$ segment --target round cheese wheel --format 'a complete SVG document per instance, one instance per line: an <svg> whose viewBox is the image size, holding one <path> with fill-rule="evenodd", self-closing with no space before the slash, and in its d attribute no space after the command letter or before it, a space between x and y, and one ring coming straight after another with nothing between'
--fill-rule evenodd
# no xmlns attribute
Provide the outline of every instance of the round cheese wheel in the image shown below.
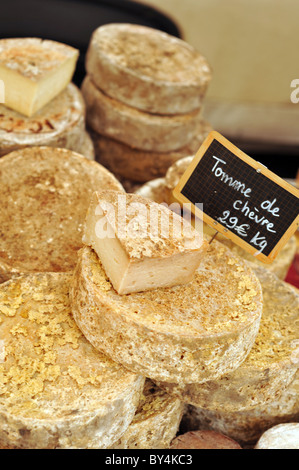
<svg viewBox="0 0 299 470"><path fill-rule="evenodd" d="M258 333L253 346L249 354L236 370L224 375L216 380L208 381L203 384L160 384L168 393L172 393L183 401L207 410L236 411L245 410L263 403L269 403L281 396L282 391L286 389L293 380L298 369L299 353L298 328L299 314L299 295L289 286L266 269L258 267L254 270L261 284L263 293L263 311ZM235 265L236 272L240 269Z"/></svg>
<svg viewBox="0 0 299 470"><path fill-rule="evenodd" d="M73 315L79 327L94 346L129 369L152 379L185 384L195 382L201 383L220 376L236 368L242 363L252 347L258 331L262 309L262 300L261 287L257 278L244 262L234 257L228 249L216 242L205 255L192 281L187 284L169 288L164 288L124 295L118 295L111 285L99 260L94 251L86 245L78 254L78 262L74 275L74 283L71 292Z"/></svg>
<svg viewBox="0 0 299 470"><path fill-rule="evenodd" d="M0 285L0 333L3 357L0 363L0 446L29 449L78 448L107 448L123 434L133 419L144 385L144 377L131 373L96 350L85 338L72 318L69 300L69 290L72 277L71 273L37 273L21 275L17 278Z"/></svg>
<svg viewBox="0 0 299 470"><path fill-rule="evenodd" d="M100 134L114 139L135 148L143 150L161 152L169 152L181 148L189 143L196 136L199 125L202 119L200 112L196 110L186 114L167 116L147 113L136 109L106 95L99 89L95 85L87 74L82 84L81 90L85 100L87 113L86 118L87 123L90 128Z"/></svg>
<svg viewBox="0 0 299 470"><path fill-rule="evenodd" d="M209 83L211 79L211 69L206 59L189 44L164 32L144 26L122 23L124 24L107 24L96 29L91 38L86 57L86 70L98 88L102 89L106 94L131 106L151 113L166 114L172 114L187 113L201 107Z"/></svg>
<svg viewBox="0 0 299 470"><path fill-rule="evenodd" d="M93 191L101 189L123 190L122 186L116 178L105 168L97 162L90 161L83 156L69 150L46 147L31 147L8 154L0 159L0 175L1 201L5 209L0 212L0 229L2 233L0 240L0 272L65 271L71 271L76 264L78 250L82 245L82 228Z"/></svg>
<svg viewBox="0 0 299 470"><path fill-rule="evenodd" d="M212 128L207 123L203 121L198 126L195 137L183 147L169 152L143 151L108 137L106 137L95 132L91 133L95 148L97 161L102 164L115 174L121 177L142 183L158 177L164 176L170 166L184 157L195 154Z"/></svg>
<svg viewBox="0 0 299 470"><path fill-rule="evenodd" d="M40 110L30 117L25 116L0 104L0 157L15 150L30 146L46 146L66 148L77 151L79 150L85 136L85 104L81 92L74 84L70 83L63 91Z"/></svg>

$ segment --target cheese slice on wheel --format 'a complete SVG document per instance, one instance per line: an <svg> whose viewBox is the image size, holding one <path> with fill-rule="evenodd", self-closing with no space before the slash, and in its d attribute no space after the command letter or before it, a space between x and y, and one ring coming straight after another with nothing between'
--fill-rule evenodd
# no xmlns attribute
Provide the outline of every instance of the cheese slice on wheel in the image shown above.
<svg viewBox="0 0 299 470"><path fill-rule="evenodd" d="M85 104L81 92L75 85L71 83L54 99L31 117L27 117L3 105L0 105L0 157L15 150L30 146L46 146L66 148L77 151L83 143L85 130Z"/></svg>
<svg viewBox="0 0 299 470"><path fill-rule="evenodd" d="M256 276L246 264L237 258L221 244L215 242L210 246L192 280L188 284L167 288L162 288L119 296L112 286L95 252L89 247L82 248L78 254L78 262L74 275L74 282L71 291L72 309L75 320L84 334L94 346L130 370L140 373L154 380L181 383L195 382L202 383L225 374L237 368L244 360L252 347L258 331L262 309L262 296L260 284Z"/></svg>
<svg viewBox="0 0 299 470"><path fill-rule="evenodd" d="M153 202L134 194L124 194L120 192L106 190L94 193L87 214L84 228L83 243L92 247L98 255L105 270L115 290L120 294L125 294L181 284L185 284L191 280L205 253L208 244L196 230L179 216L166 207Z"/></svg>
<svg viewBox="0 0 299 470"><path fill-rule="evenodd" d="M83 82L81 89L86 103L87 115L86 120L89 127L100 134L114 139L137 149L144 150L162 152L167 152L178 149L186 145L195 137L202 118L200 111L196 110L189 113L177 115L160 115L147 113L134 108L106 95L99 89L95 85L87 74Z"/></svg>
<svg viewBox="0 0 299 470"><path fill-rule="evenodd" d="M35 38L13 38L0 40L0 76L4 84L5 105L10 108L26 116L31 116L47 104L65 88L72 79L76 64L79 55L79 51L67 45L54 41Z"/></svg>
<svg viewBox="0 0 299 470"><path fill-rule="evenodd" d="M99 189L109 189L124 191L118 180L103 166L69 150L46 147L30 147L7 154L0 159L0 173L1 203L5 209L0 211L0 272L66 271L70 271L75 267L77 259L76 254L78 249L82 247L82 231L86 214L93 192Z"/></svg>
<svg viewBox="0 0 299 470"><path fill-rule="evenodd" d="M0 447L29 449L80 448L107 448L124 433L134 417L144 385L144 377L131 373L96 350L85 338L72 318L69 299L69 289L72 276L70 273L37 273L24 275L0 285L0 335L3 346L4 359L0 364Z"/></svg>
<svg viewBox="0 0 299 470"><path fill-rule="evenodd" d="M94 31L88 49L86 59L86 70L98 88L102 89L106 94L131 106L151 113L164 114L175 114L186 113L201 107L212 75L211 69L205 57L184 41L159 30L139 25L115 23L101 26Z"/></svg>

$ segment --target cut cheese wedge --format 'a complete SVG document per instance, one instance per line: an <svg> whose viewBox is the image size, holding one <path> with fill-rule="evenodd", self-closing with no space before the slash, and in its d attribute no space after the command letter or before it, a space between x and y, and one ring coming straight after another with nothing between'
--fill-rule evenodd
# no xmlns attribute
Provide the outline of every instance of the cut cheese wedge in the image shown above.
<svg viewBox="0 0 299 470"><path fill-rule="evenodd" d="M195 137L182 148L168 152L143 151L126 144L117 141L117 140L92 132L92 137L95 147L97 161L105 166L111 171L121 177L135 181L141 182L145 182L155 178L164 176L169 167L184 157L195 154L208 134L212 129L210 125L203 120L198 126Z"/></svg>
<svg viewBox="0 0 299 470"><path fill-rule="evenodd" d="M7 154L0 159L0 173L1 203L5 209L0 211L0 229L2 233L0 237L0 272L70 271L75 267L77 259L76 254L78 249L82 247L82 231L86 214L93 192L98 189L110 189L124 191L118 180L103 166L69 150L46 147L30 147Z"/></svg>
<svg viewBox="0 0 299 470"><path fill-rule="evenodd" d="M93 248L97 254L115 290L120 294L126 294L187 283L191 280L203 257L208 244L190 224L166 207L153 202L134 194L125 194L115 191L103 191L94 193L86 218L83 237L83 243Z"/></svg>
<svg viewBox="0 0 299 470"><path fill-rule="evenodd" d="M247 448L252 448L263 433L268 429L278 424L292 422L299 422L299 373L297 372L294 380L282 393L281 397L266 404L261 404L247 410L241 410L229 412L224 409L218 409L217 411L199 408L191 405L186 406L180 426L181 432L185 432L200 429L208 429L223 433L238 441L243 446Z"/></svg>
<svg viewBox="0 0 299 470"><path fill-rule="evenodd" d="M141 396L144 384L144 377L131 373L94 349L79 330L72 317L68 295L72 274L66 273L37 273L24 275L0 285L0 337L3 342L5 359L0 365L0 446L10 448L36 449L71 448L106 448L122 436L133 419Z"/></svg>
<svg viewBox="0 0 299 470"><path fill-rule="evenodd" d="M263 311L259 331L254 344L249 354L243 363L234 371L221 377L215 381L208 381L204 384L160 384L168 393L172 393L183 401L207 410L237 411L246 410L261 404L269 403L278 398L293 380L298 369L299 359L299 295L288 285L279 279L265 268L258 267L254 270L260 281L263 292Z"/></svg>
<svg viewBox="0 0 299 470"><path fill-rule="evenodd" d="M4 81L5 97L4 105L26 116L31 116L47 104L65 88L72 79L79 54L78 50L67 45L53 41L36 38L19 38L15 39L2 39L0 42L0 79Z"/></svg>
<svg viewBox="0 0 299 470"><path fill-rule="evenodd" d="M168 152L179 149L188 144L196 136L199 125L202 119L200 110L196 110L185 114L167 116L147 113L134 108L106 95L99 89L95 85L87 74L83 82L81 89L86 103L87 113L86 121L89 127L99 134L109 137L135 148L148 151L164 152Z"/></svg>
<svg viewBox="0 0 299 470"><path fill-rule="evenodd" d="M146 379L144 389L133 420L123 435L112 447L114 449L165 449L169 448L171 441L175 437L178 430L182 415L184 406L182 402L175 398L170 396L156 386L150 379Z"/></svg>
<svg viewBox="0 0 299 470"><path fill-rule="evenodd" d="M179 383L204 382L221 376L237 368L245 359L254 343L259 327L262 310L262 295L260 283L255 275L245 263L237 258L221 244L213 242L203 259L192 281L187 284L169 288L163 288L119 296L113 288L95 252L89 247L82 248L78 253L78 262L74 275L74 282L71 291L72 309L75 320L83 333L94 346L130 370L135 371L155 380Z"/></svg>
<svg viewBox="0 0 299 470"><path fill-rule="evenodd" d="M71 83L56 97L33 116L27 117L0 104L0 156L25 147L32 146L46 146L67 148L78 152L83 143L85 134L85 104L81 92L75 85Z"/></svg>
<svg viewBox="0 0 299 470"><path fill-rule="evenodd" d="M98 28L93 32L86 56L86 69L96 85L107 94L131 106L151 113L164 114L174 114L185 113L201 107L212 74L211 69L206 59L196 50L184 41L159 30L139 25L111 23Z"/></svg>

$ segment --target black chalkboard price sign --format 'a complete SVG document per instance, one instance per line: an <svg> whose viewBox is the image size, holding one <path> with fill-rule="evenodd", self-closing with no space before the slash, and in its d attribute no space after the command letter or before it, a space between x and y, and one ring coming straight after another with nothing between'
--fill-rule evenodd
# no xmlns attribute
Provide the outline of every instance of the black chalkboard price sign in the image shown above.
<svg viewBox="0 0 299 470"><path fill-rule="evenodd" d="M216 131L212 131L205 140L174 190L173 194L180 203L191 203L192 212L217 231L221 233L265 263L271 263L288 240L294 233L299 225L299 191L290 184L244 153Z"/></svg>

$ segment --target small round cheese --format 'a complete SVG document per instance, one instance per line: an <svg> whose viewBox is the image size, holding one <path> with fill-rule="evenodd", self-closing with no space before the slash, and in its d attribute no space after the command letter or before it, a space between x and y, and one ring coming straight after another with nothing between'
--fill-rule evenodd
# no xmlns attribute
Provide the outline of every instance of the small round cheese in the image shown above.
<svg viewBox="0 0 299 470"><path fill-rule="evenodd" d="M244 262L233 256L229 250L215 241L205 254L193 279L188 284L133 293L128 295L118 295L108 279L99 259L91 248L85 247L78 252L78 262L74 275L74 282L71 292L73 315L79 327L94 346L129 369L156 380L186 384L195 382L200 383L216 378L237 368L244 360L252 347L258 331L262 309L262 296L260 283L257 278Z"/></svg>
<svg viewBox="0 0 299 470"><path fill-rule="evenodd" d="M124 191L118 180L103 166L69 150L46 147L29 147L9 154L0 159L0 174L1 202L5 210L0 211L0 272L65 271L71 271L76 264L78 250L82 245L82 235L83 225L93 192L100 189L110 189L118 191Z"/></svg>
<svg viewBox="0 0 299 470"><path fill-rule="evenodd" d="M199 125L202 119L200 112L197 110L185 114L169 116L164 116L148 113L138 110L104 94L101 90L96 87L88 75L84 79L81 89L86 103L87 114L86 120L89 127L100 134L114 139L135 148L142 150L161 152L168 152L179 149L188 144L196 136Z"/></svg>
<svg viewBox="0 0 299 470"><path fill-rule="evenodd" d="M235 370L215 380L200 384L196 383L190 384L160 384L167 392L179 397L183 401L204 409L227 412L246 410L261 404L271 403L274 399L278 399L283 391L288 387L293 380L298 369L299 357L298 323L299 319L299 296L293 289L270 272L264 268L258 267L254 270L261 284L263 293L263 312L258 333L251 351L241 365ZM232 257L231 263L237 273L239 269Z"/></svg>
<svg viewBox="0 0 299 470"><path fill-rule="evenodd" d="M143 151L108 137L106 137L95 132L91 133L95 148L97 161L102 164L115 174L121 177L135 181L141 182L145 182L155 178L164 176L170 166L184 157L195 154L211 129L211 127L206 122L202 121L199 125L194 138L183 147L179 149L168 152Z"/></svg>
<svg viewBox="0 0 299 470"><path fill-rule="evenodd" d="M159 30L139 25L127 24L108 24L100 27L95 30L91 38L86 57L86 70L98 88L102 89L106 94L131 106L151 113L164 114L172 114L187 113L200 108L211 78L211 69L207 61L202 55L186 42Z"/></svg>
<svg viewBox="0 0 299 470"><path fill-rule="evenodd" d="M74 84L70 83L61 93L40 110L30 117L21 114L0 104L0 157L15 150L30 146L46 146L66 148L77 151L79 151L85 136L85 106L83 98L80 91Z"/></svg>

